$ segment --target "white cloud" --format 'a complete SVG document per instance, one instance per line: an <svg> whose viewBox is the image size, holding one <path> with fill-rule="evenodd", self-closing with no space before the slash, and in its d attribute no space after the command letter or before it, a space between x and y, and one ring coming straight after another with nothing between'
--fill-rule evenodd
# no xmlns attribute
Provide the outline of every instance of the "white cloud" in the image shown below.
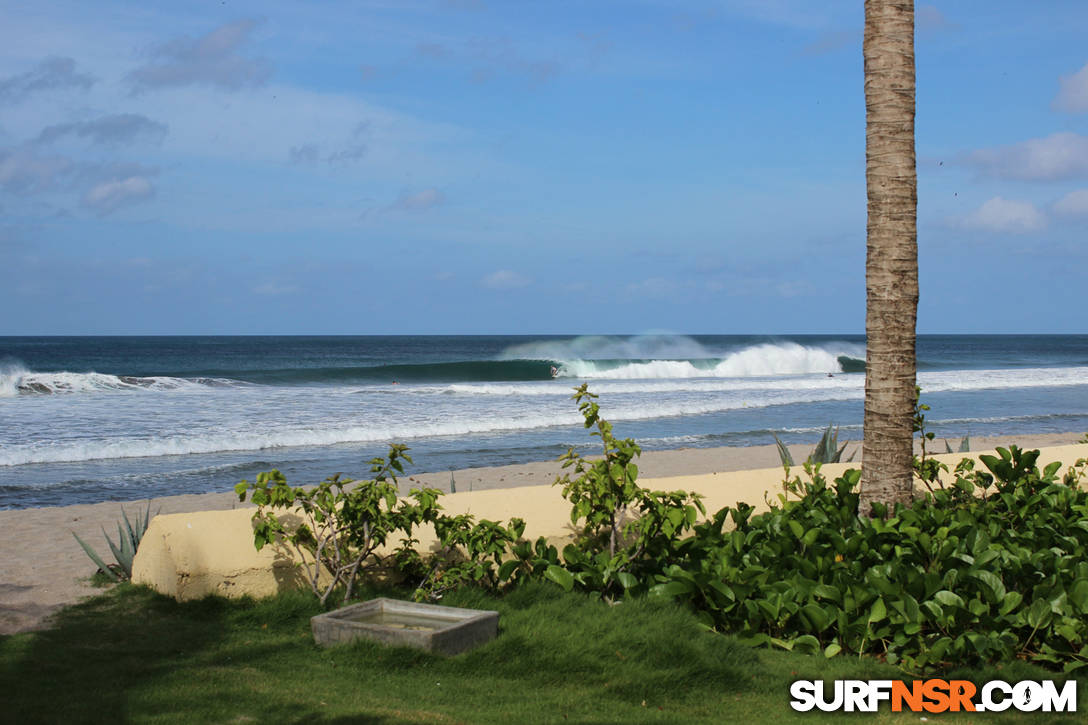
<svg viewBox="0 0 1088 725"><path fill-rule="evenodd" d="M726 0L724 6L730 12L772 25L777 25L793 28L809 29L826 25L828 21L828 8L826 4L809 2L805 0Z"/></svg>
<svg viewBox="0 0 1088 725"><path fill-rule="evenodd" d="M423 212L444 202L444 195L435 188L428 188L416 193L402 192L396 201L391 204L387 209L393 211Z"/></svg>
<svg viewBox="0 0 1088 725"><path fill-rule="evenodd" d="M0 100L12 103L20 101L33 93L52 90L78 88L86 91L96 81L92 76L75 72L75 60L69 58L51 57L43 60L31 71L0 80Z"/></svg>
<svg viewBox="0 0 1088 725"><path fill-rule="evenodd" d="M540 85L556 77L564 69L558 61L545 58L529 58L507 37L474 37L462 43L452 45L436 42L419 42L415 48L416 55L425 62L431 63L435 62L453 66L466 65L470 68L470 79L477 83L488 81L501 74L526 77L532 86Z"/></svg>
<svg viewBox="0 0 1088 725"><path fill-rule="evenodd" d="M1039 138L1008 146L976 150L965 157L964 162L985 174L1001 178L1025 180L1057 180L1088 176L1088 138L1071 132L1059 132L1044 138Z"/></svg>
<svg viewBox="0 0 1088 725"><path fill-rule="evenodd" d="M932 5L919 5L915 12L915 18L916 26L919 32L932 32L944 30L960 30L958 25L947 20L943 13L936 7Z"/></svg>
<svg viewBox="0 0 1088 725"><path fill-rule="evenodd" d="M804 47L802 51L803 55L822 55L850 47L858 48L862 41L862 31L857 29L841 30L824 32L813 42Z"/></svg>
<svg viewBox="0 0 1088 725"><path fill-rule="evenodd" d="M1060 89L1053 103L1055 109L1074 113L1079 112L1088 112L1088 63L1080 70L1069 76L1061 76L1059 80Z"/></svg>
<svg viewBox="0 0 1088 725"><path fill-rule="evenodd" d="M152 50L152 61L133 70L127 77L136 90L193 85L207 85L232 90L263 85L271 74L271 66L263 59L247 58L237 53L259 21L245 19L222 25L199 38L179 37Z"/></svg>
<svg viewBox="0 0 1088 725"><path fill-rule="evenodd" d="M663 277L653 277L630 283L626 285L626 291L633 296L655 299L669 299L678 292L678 285L674 279Z"/></svg>
<svg viewBox="0 0 1088 725"><path fill-rule="evenodd" d="M481 282L486 287L493 289L511 289L525 287L531 284L532 280L514 271L507 269L500 269L485 277Z"/></svg>
<svg viewBox="0 0 1088 725"><path fill-rule="evenodd" d="M293 294L299 291L298 287L294 285L286 285L272 281L268 281L252 287L252 293L265 296L277 296Z"/></svg>
<svg viewBox="0 0 1088 725"><path fill-rule="evenodd" d="M976 210L961 220L960 225L967 228L1000 233L1022 234L1042 230L1046 225L1045 216L1030 202L1008 200L1001 197L994 197L985 202Z"/></svg>
<svg viewBox="0 0 1088 725"><path fill-rule="evenodd" d="M52 125L43 129L35 140L38 143L50 143L69 135L87 139L96 144L109 145L135 142L141 138L160 143L167 133L167 127L140 114L124 113L108 115L89 121L67 123Z"/></svg>
<svg viewBox="0 0 1088 725"><path fill-rule="evenodd" d="M1088 216L1088 189L1078 189L1067 194L1053 205L1054 212L1066 216Z"/></svg>
<svg viewBox="0 0 1088 725"><path fill-rule="evenodd" d="M75 164L69 159L59 156L42 156L25 148L9 150L0 150L0 189L19 194L32 194L49 190L58 184L60 180L68 178L75 169Z"/></svg>
<svg viewBox="0 0 1088 725"><path fill-rule="evenodd" d="M108 214L122 206L146 200L154 196L155 190L154 186L150 180L143 176L132 176L125 178L106 181L93 186L84 196L83 203L101 214Z"/></svg>

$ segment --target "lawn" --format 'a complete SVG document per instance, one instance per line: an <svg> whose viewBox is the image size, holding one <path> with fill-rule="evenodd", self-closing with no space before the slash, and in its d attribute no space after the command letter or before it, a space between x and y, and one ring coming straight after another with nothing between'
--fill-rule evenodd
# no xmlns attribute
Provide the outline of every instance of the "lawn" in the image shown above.
<svg viewBox="0 0 1088 725"><path fill-rule="evenodd" d="M501 612L500 638L472 652L452 658L361 643L322 651L312 643L308 617L320 611L311 594L299 592L261 601L213 599L180 604L142 588L124 585L62 612L51 630L0 638L0 689L4 694L0 720L11 722L237 722L375 723L668 722L841 722L842 714L794 713L788 706L790 683L796 679L889 679L906 677L900 670L868 658L823 658L778 651L748 649L728 636L704 632L690 613L674 604L640 600L613 605L543 583L522 587L501 598L470 590L447 595L444 604L494 609ZM976 681L1053 678L1052 673L1019 662L1002 667L944 673L951 677ZM927 717L940 722L1039 722L1038 716L1002 714ZM884 713L853 715L870 722L919 722L919 716ZM1088 680L1080 680L1079 702L1088 703Z"/></svg>

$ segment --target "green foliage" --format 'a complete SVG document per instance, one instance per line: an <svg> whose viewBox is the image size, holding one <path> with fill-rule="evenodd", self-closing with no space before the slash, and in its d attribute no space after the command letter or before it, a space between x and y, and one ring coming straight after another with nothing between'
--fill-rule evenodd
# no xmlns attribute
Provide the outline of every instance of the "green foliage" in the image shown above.
<svg viewBox="0 0 1088 725"><path fill-rule="evenodd" d="M438 515L432 520L441 549L426 559L407 546L402 547L397 565L402 573L418 578L420 582L413 595L416 601L438 601L447 591L470 585L496 590L503 581L511 578L513 566L503 569L510 548L518 542L524 532L525 522L519 518L513 518L507 526L485 519L476 522L470 514L453 516Z"/></svg>
<svg viewBox="0 0 1088 725"><path fill-rule="evenodd" d="M956 451L953 450L948 441L944 441L946 450L946 453L950 454L956 452L963 453L970 452L970 442L969 435L965 435L961 441Z"/></svg>
<svg viewBox="0 0 1088 725"><path fill-rule="evenodd" d="M87 554L98 567L98 571L118 582L131 579L133 560L144 534L145 534L151 518L149 501L146 509L142 516L138 510L134 517L135 521L130 521L123 507L121 511L123 520L117 523L118 539L116 545L103 528L102 533L117 563L111 565L106 563L94 549L73 532L73 536Z"/></svg>
<svg viewBox="0 0 1088 725"><path fill-rule="evenodd" d="M392 444L386 457L371 460L372 480L358 482L335 474L313 488L290 486L281 472L275 470L258 474L255 484L244 480L234 487L243 502L248 494L258 508L253 517L254 541L258 550L269 544L285 542L295 550L306 580L323 606L336 588L343 587L344 603L351 599L357 577L382 567L384 562L377 552L397 532L411 542L412 529L422 523L434 521L441 507L437 503L440 491L426 488L411 491L407 499L399 500L395 474L403 473L403 462L411 462L406 446Z"/></svg>
<svg viewBox="0 0 1088 725"><path fill-rule="evenodd" d="M946 473L950 470L947 465L929 457L927 450L927 444L933 441L935 434L926 430L925 419L925 412L930 410L930 406L920 403L921 387L915 385L915 400L913 420L913 433L919 433L921 456L914 456L912 462L915 474L931 493L938 489L944 489L945 485L940 476L942 472ZM965 436L960 446L961 451L967 451L969 447L969 439ZM973 467L973 463L967 459L963 459L957 467L957 471L963 466L969 465ZM947 452L952 453L950 446L945 441Z"/></svg>
<svg viewBox="0 0 1088 725"><path fill-rule="evenodd" d="M392 444L386 457L371 460L372 480L358 482L335 474L313 488L290 486L281 472L275 470L259 474L255 483L242 481L234 488L242 501L249 495L258 508L253 517L254 541L258 551L268 544L285 543L293 548L306 581L324 606L334 591L342 589L344 603L352 599L358 579L369 575L393 572L419 583L414 596L419 600L438 600L448 590L467 584L495 587L499 584L498 570L508 549L522 534L525 522L514 518L508 527L485 519L477 524L471 515L445 516L438 501L442 491L430 488L412 489L406 498L398 498L397 473L403 473L403 463L411 463L407 446ZM440 550L425 556L417 551L418 540L412 537L414 528L428 523L434 527ZM389 555L379 554L399 534L400 543Z"/></svg>
<svg viewBox="0 0 1088 725"><path fill-rule="evenodd" d="M789 468L794 467L795 463L787 446L778 438L776 434L772 432L776 443L780 459L784 468Z"/></svg>
<svg viewBox="0 0 1088 725"><path fill-rule="evenodd" d="M842 455L848 443L843 443L842 447L838 447L838 427L833 428L833 424L829 424L813 451L806 459L810 464L839 463L842 459ZM775 439L782 464L784 468L789 468L795 465L792 457L788 449L776 435L772 433ZM856 450L846 461L851 462L856 454Z"/></svg>
<svg viewBox="0 0 1088 725"><path fill-rule="evenodd" d="M514 519L509 524L441 514L437 490L423 489L398 502L394 483L406 448L392 445L388 460L373 460L374 479L347 491L337 476L309 492L288 487L279 473L262 474L256 485L238 484L242 497L250 487L260 508L254 518L257 547L280 538L337 574L350 596L353 577L377 561L375 549L396 531L405 536L391 558L393 566L417 582L415 598L433 601L451 593L546 581L567 592L588 591L610 601L620 596L648 594L651 598L680 601L693 608L702 628L738 634L745 643L832 657L838 653L867 654L914 671L1021 659L1070 672L1088 672L1088 492L1082 490L1088 459L1080 459L1059 478L1060 463L1037 468L1038 451L999 448L996 456L980 456L985 472L967 458L955 466L947 486L938 476L949 468L926 456L925 406L918 404L914 423L924 442L915 466L930 492L891 511L877 504L876 518L859 517L857 487L861 473L853 469L829 484L817 463L804 463L807 480L789 475L770 511L755 516L753 506L741 502L700 521L706 510L696 493L651 491L637 485L639 446L630 439L616 439L585 384L574 395L587 426L601 440L603 455L592 462L570 451L560 458L568 471L555 481L572 505L571 523L582 524L582 535L561 550L541 537L533 543L523 540L524 522ZM426 557L416 550L411 527L425 522L434 526L439 550ZM267 508L299 508L309 519L289 532ZM829 428L820 446L841 455ZM333 560L321 547L345 553Z"/></svg>
<svg viewBox="0 0 1088 725"><path fill-rule="evenodd" d="M829 485L816 466L805 465L809 480L793 479L789 487L801 495L755 517L747 503L722 510L681 543L678 560L658 575L650 594L689 602L707 626L737 633L750 643L831 656L841 652L871 654L915 670L950 664L968 664L1025 659L1070 672L1088 668L1088 494L1077 486L1084 477L1085 461L1080 461L1059 481L1055 463L1040 471L1034 464L1039 452L1011 448L982 458L990 474L961 463L953 486L932 491L909 506L897 506L889 517L859 517L856 488L861 473L852 469Z"/></svg>
<svg viewBox="0 0 1088 725"><path fill-rule="evenodd" d="M575 585L607 595L647 590L649 575L667 565L680 540L686 536L705 509L698 494L681 491L651 491L637 485L638 467L633 461L642 451L632 439L616 439L610 424L600 417L596 396L583 384L572 397L577 401L586 428L596 428L592 434L601 440L603 456L591 462L571 450L560 458L564 467L572 470L557 478L555 485L562 486L563 496L572 503L571 524L583 523L583 534L577 544L564 548L564 567L549 560L545 567L535 555L517 567L521 572L539 571L568 590Z"/></svg>

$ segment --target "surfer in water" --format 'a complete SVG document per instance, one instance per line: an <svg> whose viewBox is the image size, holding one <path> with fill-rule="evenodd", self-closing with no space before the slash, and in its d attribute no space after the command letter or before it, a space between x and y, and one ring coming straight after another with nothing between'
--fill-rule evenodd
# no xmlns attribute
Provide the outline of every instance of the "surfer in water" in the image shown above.
<svg viewBox="0 0 1088 725"><path fill-rule="evenodd" d="M553 365L550 369L550 374L552 378L557 378L558 376L558 369L554 366Z"/></svg>

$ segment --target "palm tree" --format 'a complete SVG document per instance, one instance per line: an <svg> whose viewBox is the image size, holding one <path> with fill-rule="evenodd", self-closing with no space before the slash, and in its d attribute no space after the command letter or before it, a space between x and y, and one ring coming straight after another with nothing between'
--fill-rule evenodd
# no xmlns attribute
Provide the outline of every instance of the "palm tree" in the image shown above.
<svg viewBox="0 0 1088 725"><path fill-rule="evenodd" d="M914 134L915 102L914 23L913 0L865 0L865 26L863 46L866 111L866 178L868 198L866 281L866 327L867 345L861 497L862 511L869 513L873 502L891 503L910 500L912 493L912 428L916 378L915 335L918 294L917 237L917 185Z"/></svg>

